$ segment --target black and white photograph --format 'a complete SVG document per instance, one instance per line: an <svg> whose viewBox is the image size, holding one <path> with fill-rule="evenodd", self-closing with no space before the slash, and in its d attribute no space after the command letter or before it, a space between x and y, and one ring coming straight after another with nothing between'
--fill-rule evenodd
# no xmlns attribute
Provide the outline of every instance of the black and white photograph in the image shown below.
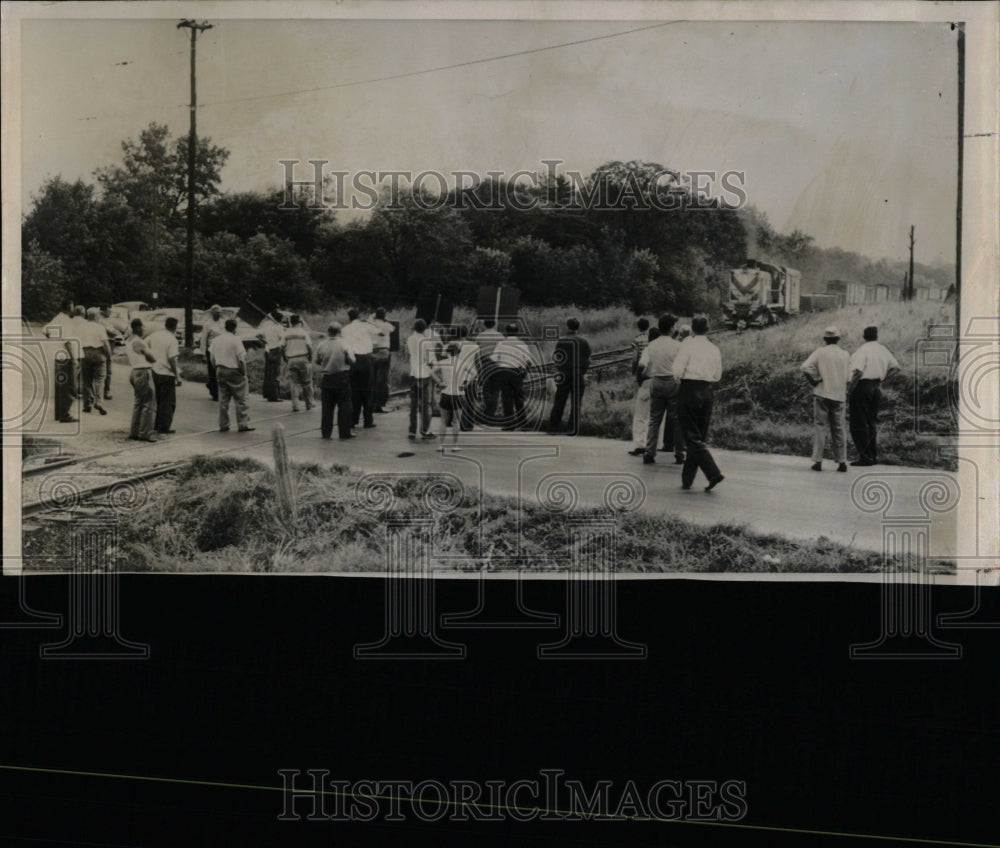
<svg viewBox="0 0 1000 848"><path fill-rule="evenodd" d="M532 664L654 662L659 638L628 611L657 597L679 617L678 599L718 585L739 617L789 591L860 587L868 605L836 656L868 669L895 662L966 662L966 636L998 650L997 448L1000 443L996 4L831 3L107 3L3 3L3 161L4 633L34 632L36 659L156 659L127 592L211 605L224 596L264 597L260 623L272 631L338 593L339 652L362 669L405 667L408 687L437 660L468 661L474 638L505 651L507 635L529 645ZM862 832L802 803L787 820L755 818L751 776L698 770L693 749L679 774L579 771L553 761L482 784L453 773L395 773L388 760L312 792L309 774L337 765L297 749L284 768L214 786L269 785L267 825L296 845L307 811L336 824L377 820L382 837L416 839L393 815L394 803L414 822L520 821L529 807L539 819L712 822L735 845L759 824L767 838L891 839L947 845L992 845L975 825L917 829ZM714 838L706 825L614 839L634 845ZM47 844L120 844L89 826ZM103 766L48 762L100 783ZM162 845L137 825L127 844ZM23 780L12 754L0 780ZM580 837L568 827L544 844ZM24 836L46 841L23 817Z"/></svg>

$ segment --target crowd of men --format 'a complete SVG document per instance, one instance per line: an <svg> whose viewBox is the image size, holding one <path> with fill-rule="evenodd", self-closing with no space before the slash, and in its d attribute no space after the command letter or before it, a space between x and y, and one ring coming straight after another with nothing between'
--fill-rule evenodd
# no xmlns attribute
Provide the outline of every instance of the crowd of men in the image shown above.
<svg viewBox="0 0 1000 848"><path fill-rule="evenodd" d="M409 440L443 439L438 450L458 450L459 434L481 424L506 430L545 428L551 434L578 434L592 351L576 318L569 318L551 359L554 396L546 424L525 401L532 386L542 398L547 374L537 344L528 343L516 321L498 329L495 321L486 318L473 336L464 328L446 328L417 319L406 343L409 361ZM357 430L376 428L374 413L385 413L389 395L390 339L395 330L381 307L368 319L352 307L345 325L333 321L318 345L297 314L286 318L275 309L257 327L265 361L261 393L267 402L279 402L282 370L286 375L293 412L313 410L315 389L319 392L321 437L331 439L335 421L340 440L355 438ZM671 453L681 470L681 488L690 489L699 470L705 475L709 492L725 479L707 445L713 405L713 386L722 378L722 353L708 338L708 319L700 316L682 326L673 315L663 315L652 328L647 318L638 319L631 370L636 379L630 454L655 465L657 452ZM832 326L825 329L822 343L800 366L813 389L814 434L811 469L821 471L828 431L838 472L847 472L846 420L859 457L852 465L869 466L877 463L877 424L881 382L900 368L897 360L878 342L876 327L864 328L864 342L852 356L839 345L840 331ZM74 397L82 397L84 413L107 414L114 330L105 311L66 304L47 327L58 327L63 344L56 358L55 417L60 422L76 422L71 413ZM156 442L156 434L172 435L177 387L181 385L176 318L169 317L163 328L147 334L141 318L134 318L124 345L134 397L129 439ZM237 431L251 431L247 353L235 318L224 318L221 307L213 305L198 342L208 368L207 390L218 405L218 429L230 431L230 405L235 407ZM430 430L435 412L441 417L437 434ZM450 431L451 448L444 446Z"/></svg>

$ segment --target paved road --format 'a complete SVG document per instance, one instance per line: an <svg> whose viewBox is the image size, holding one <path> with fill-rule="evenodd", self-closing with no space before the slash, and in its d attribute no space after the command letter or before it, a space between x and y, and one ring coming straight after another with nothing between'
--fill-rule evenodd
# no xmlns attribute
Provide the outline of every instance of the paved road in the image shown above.
<svg viewBox="0 0 1000 848"><path fill-rule="evenodd" d="M669 455L661 455L659 464L649 467L626 453L630 443L585 437L550 437L545 434L480 432L464 434L460 453L438 453L439 440L413 443L407 440L407 410L402 407L376 418L376 429L358 431L358 438L347 442L319 438L319 411L291 413L289 402L267 403L259 396L251 397L251 416L256 432L217 432L217 409L203 384L185 383L179 390L176 433L155 446L126 440L132 398L125 365L116 365L113 374L113 395L107 416L79 414L81 425L55 425L47 409L45 433L57 437L66 450L79 454L119 451L103 461L110 466L125 468L216 452L236 452L271 464L270 432L275 424L284 425L293 462L339 463L364 472L420 474L449 471L467 487L534 500L565 495L565 488L555 484L571 475L579 505L602 506L609 486L628 501L628 487L638 493L638 508L649 512L669 514L704 525L723 523L745 524L760 533L776 533L798 539L827 538L863 549L883 551L884 515L863 511L851 498L863 482L885 481L891 487L893 515L927 515L919 501L919 492L930 480L955 479L947 472L895 467L853 468L846 474L836 473L830 462L823 473L812 472L808 458L716 450L714 454L727 479L713 492L705 493L700 475L691 491L680 489L680 469ZM932 515L930 556L947 557L956 550L955 510Z"/></svg>

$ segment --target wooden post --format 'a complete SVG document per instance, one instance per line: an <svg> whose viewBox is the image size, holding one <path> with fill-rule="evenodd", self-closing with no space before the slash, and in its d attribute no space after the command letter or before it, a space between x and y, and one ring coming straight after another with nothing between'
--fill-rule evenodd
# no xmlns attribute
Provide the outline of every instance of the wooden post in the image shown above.
<svg viewBox="0 0 1000 848"><path fill-rule="evenodd" d="M907 299L912 301L914 297L914 226L911 225L910 231L909 260L909 283Z"/></svg>
<svg viewBox="0 0 1000 848"><path fill-rule="evenodd" d="M272 436L278 495L289 532L294 533L297 516L297 502L295 486L292 477L286 444L284 427L280 424L275 427Z"/></svg>

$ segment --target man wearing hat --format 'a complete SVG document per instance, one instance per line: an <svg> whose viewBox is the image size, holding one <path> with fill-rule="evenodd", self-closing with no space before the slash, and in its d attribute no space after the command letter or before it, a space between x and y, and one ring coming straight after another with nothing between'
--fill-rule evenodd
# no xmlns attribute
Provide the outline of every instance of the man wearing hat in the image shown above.
<svg viewBox="0 0 1000 848"><path fill-rule="evenodd" d="M207 362L208 372L207 387L213 400L218 401L218 385L215 364L209 354L210 347L214 339L225 332L225 323L223 318L221 305L215 304L210 307L210 316L205 319L200 344L200 349Z"/></svg>
<svg viewBox="0 0 1000 848"><path fill-rule="evenodd" d="M837 327L828 325L823 334L824 345L813 351L800 367L813 388L814 410L814 431L811 470L821 471L827 428L830 432L833 452L838 465L837 472L847 472L847 467L845 410L850 361L849 353L839 346L840 333Z"/></svg>

